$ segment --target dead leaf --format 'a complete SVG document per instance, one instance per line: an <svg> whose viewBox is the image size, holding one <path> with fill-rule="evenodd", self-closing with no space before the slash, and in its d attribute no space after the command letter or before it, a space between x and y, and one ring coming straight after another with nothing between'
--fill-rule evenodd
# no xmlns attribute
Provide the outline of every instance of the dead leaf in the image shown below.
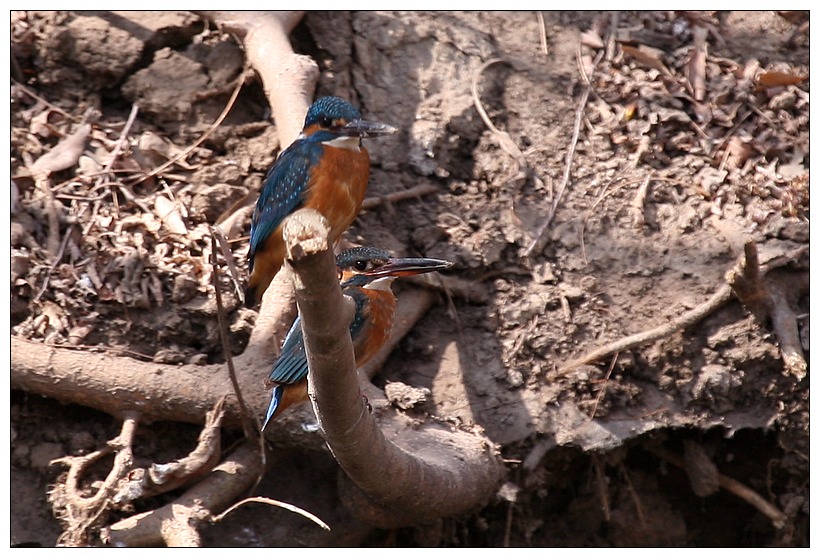
<svg viewBox="0 0 820 558"><path fill-rule="evenodd" d="M65 120L63 116L59 112L46 108L31 118L30 131L34 134L40 137L46 138L54 136L59 136L55 128L55 124L59 123Z"/></svg>
<svg viewBox="0 0 820 558"><path fill-rule="evenodd" d="M595 49L603 48L604 44L599 34L594 31L590 29L582 33L580 40L581 44L588 47Z"/></svg>
<svg viewBox="0 0 820 558"><path fill-rule="evenodd" d="M45 334L50 330L61 333L66 331L68 327L68 319L63 308L62 308L53 302L46 300L41 303L41 307L42 315L45 319Z"/></svg>
<svg viewBox="0 0 820 558"><path fill-rule="evenodd" d="M661 60L658 55L663 53L656 49L642 45L635 47L621 43L621 48L624 54L633 58L640 63L650 68L658 70L667 77L673 77L673 74Z"/></svg>
<svg viewBox="0 0 820 558"><path fill-rule="evenodd" d="M172 143L170 140L150 131L146 131L140 135L137 146L138 153L142 155L152 166L157 166L175 158L182 150ZM175 164L186 170L195 170L197 167L189 165L184 159L175 160Z"/></svg>
<svg viewBox="0 0 820 558"><path fill-rule="evenodd" d="M755 150L749 141L745 141L737 136L733 136L729 141L726 148L726 165L729 170L734 169L741 168L750 157L755 154Z"/></svg>
<svg viewBox="0 0 820 558"><path fill-rule="evenodd" d="M805 81L807 77L788 72L771 71L769 72L764 72L757 76L756 83L756 89L759 90L767 88L799 84Z"/></svg>
<svg viewBox="0 0 820 558"><path fill-rule="evenodd" d="M52 173L67 169L75 165L78 161L84 150L86 141L91 131L91 124L83 124L71 135L62 140L49 151L40 157L32 164L31 169L33 174L41 173L47 176Z"/></svg>
<svg viewBox="0 0 820 558"><path fill-rule="evenodd" d="M184 236L187 235L188 231L181 214L178 205L162 195L158 195L155 201L154 208L154 212L161 221L164 226L172 233Z"/></svg>

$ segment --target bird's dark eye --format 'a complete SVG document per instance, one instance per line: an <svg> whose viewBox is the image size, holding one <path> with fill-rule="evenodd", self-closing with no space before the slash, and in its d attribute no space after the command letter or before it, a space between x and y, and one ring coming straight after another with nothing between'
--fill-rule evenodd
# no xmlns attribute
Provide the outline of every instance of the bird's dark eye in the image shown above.
<svg viewBox="0 0 820 558"><path fill-rule="evenodd" d="M354 262L353 267L356 271L362 272L368 269L368 262L364 260L358 260Z"/></svg>
<svg viewBox="0 0 820 558"><path fill-rule="evenodd" d="M319 122L322 127L327 128L331 127L333 123L333 119L327 116L324 116L320 117Z"/></svg>

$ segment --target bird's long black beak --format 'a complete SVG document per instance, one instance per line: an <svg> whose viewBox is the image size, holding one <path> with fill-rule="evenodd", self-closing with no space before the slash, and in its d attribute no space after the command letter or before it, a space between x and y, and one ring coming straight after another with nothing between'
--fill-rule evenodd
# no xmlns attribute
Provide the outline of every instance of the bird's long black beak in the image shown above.
<svg viewBox="0 0 820 558"><path fill-rule="evenodd" d="M348 123L339 130L342 134L350 136L357 136L362 138L369 137L375 137L393 134L397 132L398 128L388 124L377 122L363 120L359 119Z"/></svg>
<svg viewBox="0 0 820 558"><path fill-rule="evenodd" d="M454 265L453 263L445 260L429 258L414 258L390 258L388 262L374 270L365 274L371 277L384 277L389 276L396 277L400 277L419 274L448 269Z"/></svg>

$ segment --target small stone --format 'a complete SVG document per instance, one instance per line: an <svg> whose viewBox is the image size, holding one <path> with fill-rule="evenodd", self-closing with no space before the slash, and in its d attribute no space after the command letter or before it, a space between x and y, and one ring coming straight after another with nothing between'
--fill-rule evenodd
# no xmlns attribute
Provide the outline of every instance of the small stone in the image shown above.
<svg viewBox="0 0 820 558"><path fill-rule="evenodd" d="M389 402L403 410L410 409L418 405L425 403L432 392L427 388L416 388L400 382L388 382L385 386L385 394Z"/></svg>

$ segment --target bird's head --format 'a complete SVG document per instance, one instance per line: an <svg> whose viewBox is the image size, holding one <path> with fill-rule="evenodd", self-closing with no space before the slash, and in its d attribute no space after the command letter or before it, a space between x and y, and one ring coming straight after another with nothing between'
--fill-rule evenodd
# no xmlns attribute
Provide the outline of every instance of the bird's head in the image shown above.
<svg viewBox="0 0 820 558"><path fill-rule="evenodd" d="M450 261L437 259L412 257L408 258L395 258L387 251L371 247L358 247L343 251L337 256L336 263L340 281L345 285L354 285L363 286L379 279L388 277L393 278L418 274L447 269L453 265Z"/></svg>
<svg viewBox="0 0 820 558"><path fill-rule="evenodd" d="M322 97L313 103L309 109L306 117L302 137L323 142L330 142L336 139L373 137L392 134L398 129L388 124L363 120L359 111L348 102L338 97Z"/></svg>

